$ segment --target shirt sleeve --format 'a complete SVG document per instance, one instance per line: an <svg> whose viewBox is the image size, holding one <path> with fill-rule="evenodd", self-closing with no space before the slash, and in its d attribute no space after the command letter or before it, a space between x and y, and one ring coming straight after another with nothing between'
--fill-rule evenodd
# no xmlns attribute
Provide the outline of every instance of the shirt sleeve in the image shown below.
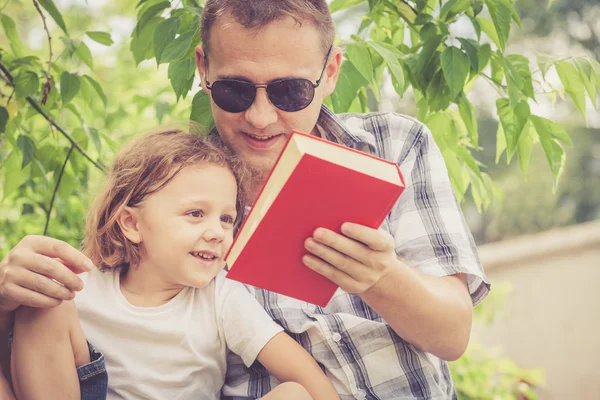
<svg viewBox="0 0 600 400"><path fill-rule="evenodd" d="M249 367L256 359L259 353L269 340L284 329L274 322L256 300L241 283L224 278L227 274L223 272L216 276L216 289L215 293L218 317L222 325L224 337L228 348L241 357L245 365Z"/></svg>
<svg viewBox="0 0 600 400"><path fill-rule="evenodd" d="M396 150L396 159L405 180L406 188L389 216L389 232L394 236L397 255L408 264L427 274L435 276L446 276L464 272L467 276L469 292L474 306L482 301L488 294L490 286L480 263L475 243L453 191L443 157L428 128L414 120L412 140L402 143Z"/></svg>

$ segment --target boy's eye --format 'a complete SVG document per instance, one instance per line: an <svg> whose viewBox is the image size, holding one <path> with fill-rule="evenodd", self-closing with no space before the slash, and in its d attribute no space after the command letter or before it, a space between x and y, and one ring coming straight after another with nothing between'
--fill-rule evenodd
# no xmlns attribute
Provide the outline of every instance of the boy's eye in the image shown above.
<svg viewBox="0 0 600 400"><path fill-rule="evenodd" d="M224 215L221 217L221 221L228 224L233 224L235 222L235 218L229 215Z"/></svg>
<svg viewBox="0 0 600 400"><path fill-rule="evenodd" d="M203 216L203 214L201 210L194 210L189 212L188 211L188 216L189 215L195 218L199 218Z"/></svg>

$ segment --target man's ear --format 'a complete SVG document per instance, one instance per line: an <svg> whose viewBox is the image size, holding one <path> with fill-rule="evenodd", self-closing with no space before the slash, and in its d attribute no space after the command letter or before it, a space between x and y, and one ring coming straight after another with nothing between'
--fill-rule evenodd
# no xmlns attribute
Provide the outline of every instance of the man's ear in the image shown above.
<svg viewBox="0 0 600 400"><path fill-rule="evenodd" d="M333 47L330 55L328 63L325 69L324 85L323 98L327 97L334 91L341 67L343 55L342 54L342 49L338 47Z"/></svg>
<svg viewBox="0 0 600 400"><path fill-rule="evenodd" d="M133 243L138 244L142 242L142 238L141 233L139 227L139 210L126 206L121 212L117 218L117 222L121 230L125 236L129 241Z"/></svg>
<svg viewBox="0 0 600 400"><path fill-rule="evenodd" d="M206 79L207 81L206 75L207 69L205 55L201 44L195 47L196 64L199 74L202 88L208 95L208 90L206 87Z"/></svg>

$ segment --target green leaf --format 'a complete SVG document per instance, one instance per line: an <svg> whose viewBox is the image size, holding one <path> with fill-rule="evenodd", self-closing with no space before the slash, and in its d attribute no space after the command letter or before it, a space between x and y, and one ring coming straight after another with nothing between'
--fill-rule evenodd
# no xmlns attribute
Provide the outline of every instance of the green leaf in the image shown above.
<svg viewBox="0 0 600 400"><path fill-rule="evenodd" d="M506 149L506 137L501 121L498 125L496 136L496 155L495 162L497 165L499 161L502 154Z"/></svg>
<svg viewBox="0 0 600 400"><path fill-rule="evenodd" d="M382 42L368 41L368 45L374 50L383 58L387 65L391 73L396 80L399 86L403 87L405 86L404 73L398 59L404 55L397 49L391 45L387 43Z"/></svg>
<svg viewBox="0 0 600 400"><path fill-rule="evenodd" d="M351 7L365 2L365 0L333 0L329 5L330 12L332 13Z"/></svg>
<svg viewBox="0 0 600 400"><path fill-rule="evenodd" d="M83 129L86 135L94 144L98 152L100 153L102 147L100 139L98 130L97 129L92 127L88 127L87 125L83 124Z"/></svg>
<svg viewBox="0 0 600 400"><path fill-rule="evenodd" d="M536 61L542 75L543 79L545 79L545 76L547 72L552 65L554 65L554 62L552 58L546 55L542 54L538 54L537 56L536 54Z"/></svg>
<svg viewBox="0 0 600 400"><path fill-rule="evenodd" d="M8 121L9 117L9 115L7 109L4 107L0 106L0 133L4 133L6 129L6 125Z"/></svg>
<svg viewBox="0 0 600 400"><path fill-rule="evenodd" d="M60 83L60 88L62 101L64 105L70 102L78 92L80 88L80 81L78 76L65 71L61 74Z"/></svg>
<svg viewBox="0 0 600 400"><path fill-rule="evenodd" d="M154 50L154 55L156 59L157 65L161 65L161 59L163 52L168 44L173 41L180 26L181 22L181 17L173 17L165 20L158 24L155 31L153 36Z"/></svg>
<svg viewBox="0 0 600 400"><path fill-rule="evenodd" d="M366 86L369 82L364 78L352 63L342 63L337 85L336 86L334 91L331 96L334 112L339 113L346 112L356 97L358 91L362 86Z"/></svg>
<svg viewBox="0 0 600 400"><path fill-rule="evenodd" d="M381 1L382 0L368 0L370 11L374 10Z"/></svg>
<svg viewBox="0 0 600 400"><path fill-rule="evenodd" d="M597 85L599 92L600 90L600 63L594 59L592 58L590 58L588 59L591 65L594 72L596 84Z"/></svg>
<svg viewBox="0 0 600 400"><path fill-rule="evenodd" d="M169 1L164 1L153 5L142 11L142 13L139 17L138 22L135 29L138 33L145 27L148 22L160 13L165 9L170 7L171 5Z"/></svg>
<svg viewBox="0 0 600 400"><path fill-rule="evenodd" d="M492 53L491 46L487 43L479 47L478 54L478 68L477 73L481 72L488 64L491 58Z"/></svg>
<svg viewBox="0 0 600 400"><path fill-rule="evenodd" d="M491 76L492 80L500 86L502 84L504 76L504 71L503 56L496 53L492 53L491 60Z"/></svg>
<svg viewBox="0 0 600 400"><path fill-rule="evenodd" d="M477 49L478 43L471 39L458 38L462 46L462 48L468 56L470 61L472 70L476 72L480 72L479 63L478 51Z"/></svg>
<svg viewBox="0 0 600 400"><path fill-rule="evenodd" d="M89 76L88 75L84 75L83 77L94 89L102 101L104 105L105 109L107 106L107 97L99 83Z"/></svg>
<svg viewBox="0 0 600 400"><path fill-rule="evenodd" d="M482 40L481 39L481 32L482 30L479 22L476 18L472 17L474 18L470 18L472 24L478 41Z"/></svg>
<svg viewBox="0 0 600 400"><path fill-rule="evenodd" d="M38 92L40 84L38 75L32 71L28 70L23 70L16 76L14 82L16 86L16 93L18 97L23 98L34 95Z"/></svg>
<svg viewBox="0 0 600 400"><path fill-rule="evenodd" d="M447 109L452 101L452 98L449 87L444 77L443 71L439 70L434 76L427 88L425 96L430 107L431 111L441 111Z"/></svg>
<svg viewBox="0 0 600 400"><path fill-rule="evenodd" d="M516 107L513 107L508 99L502 98L496 101L498 115L502 124L506 139L508 161L510 161L515 151L524 127L530 115L530 108L526 101L519 102Z"/></svg>
<svg viewBox="0 0 600 400"><path fill-rule="evenodd" d="M130 46L130 50L132 51L136 65L142 61L153 57L153 40L154 32L158 24L165 20L159 17L154 17L138 32L134 29Z"/></svg>
<svg viewBox="0 0 600 400"><path fill-rule="evenodd" d="M481 29L494 43L498 48L502 48L501 42L493 22L487 18L481 17L477 17L476 20L478 22Z"/></svg>
<svg viewBox="0 0 600 400"><path fill-rule="evenodd" d="M454 18L458 14L462 13L471 7L471 0L448 0L442 7L440 11L439 19L443 21L448 22Z"/></svg>
<svg viewBox="0 0 600 400"><path fill-rule="evenodd" d="M476 117L475 113L475 109L466 96L461 96L458 103L459 107L459 111L462 119L465 125L473 146L478 147L478 126Z"/></svg>
<svg viewBox="0 0 600 400"><path fill-rule="evenodd" d="M23 46L20 38L17 31L15 22L6 14L0 14L0 20L4 28L7 37L10 42L11 49L16 57L21 57L23 50Z"/></svg>
<svg viewBox="0 0 600 400"><path fill-rule="evenodd" d="M554 177L554 188L555 190L565 165L565 155L562 147L557 140L553 138L551 132L547 129L548 125L544 122L540 122L538 118L532 119L540 139L540 141L545 153L552 172Z"/></svg>
<svg viewBox="0 0 600 400"><path fill-rule="evenodd" d="M535 132L536 134L535 128L531 120L528 120L526 124L523 129L521 136L518 143L518 155L519 163L523 176L526 176L527 171L532 152L533 146L536 140Z"/></svg>
<svg viewBox="0 0 600 400"><path fill-rule="evenodd" d="M21 134L17 140L17 144L23 156L22 162L21 169L25 168L34 158L35 150L35 146L33 142L30 138L26 136Z"/></svg>
<svg viewBox="0 0 600 400"><path fill-rule="evenodd" d="M529 62L528 58L521 55L512 54L504 57L505 64L507 71L505 68L506 75L515 82L518 82L517 86L522 93L528 97L535 100L535 96L533 88L531 71L529 67Z"/></svg>
<svg viewBox="0 0 600 400"><path fill-rule="evenodd" d="M73 56L76 52L79 46L79 40L73 40L69 38L63 37L59 38L63 43L70 56ZM57 64L53 64L54 67Z"/></svg>
<svg viewBox="0 0 600 400"><path fill-rule="evenodd" d="M4 174L4 178L3 197L5 199L16 190L20 187L27 177L27 171L21 169L19 163L20 161L19 156L19 152L13 150L9 155L2 167L7 173Z"/></svg>
<svg viewBox="0 0 600 400"><path fill-rule="evenodd" d="M181 35L176 38L169 43L164 50L161 56L161 62L168 63L181 59L186 53L191 46L196 31L189 31Z"/></svg>
<svg viewBox="0 0 600 400"><path fill-rule="evenodd" d="M510 7L502 0L486 0L486 1L497 35L499 47L504 51L509 37L513 13Z"/></svg>
<svg viewBox="0 0 600 400"><path fill-rule="evenodd" d="M114 43L111 37L111 34L107 32L99 31L88 31L86 33L88 37L98 43L106 46L110 46Z"/></svg>
<svg viewBox="0 0 600 400"><path fill-rule="evenodd" d="M459 49L453 46L452 46L445 49L441 56L441 64L445 79L450 89L451 95L451 99L455 99L458 94L463 90L466 79L469 73L469 57Z"/></svg>
<svg viewBox="0 0 600 400"><path fill-rule="evenodd" d="M454 191L458 201L462 202L465 193L468 188L469 184L469 176L466 170L462 166L457 158L455 153L448 150L442 149L441 151L443 156Z"/></svg>
<svg viewBox="0 0 600 400"><path fill-rule="evenodd" d="M93 58L90 50L87 45L83 42L81 42L78 47L76 51L76 53L80 60L86 64L92 71L93 69Z"/></svg>
<svg viewBox="0 0 600 400"><path fill-rule="evenodd" d="M531 119L535 126L537 131L543 131L548 133L551 137L561 141L569 145L569 146L573 146L573 142L567 133L564 128L555 122L545 118L531 115Z"/></svg>
<svg viewBox="0 0 600 400"><path fill-rule="evenodd" d="M592 104L595 109L596 107L596 97L597 99L596 91L596 87L594 83L594 72L592 66L588 60L583 58L575 58L575 63L580 74L580 77L583 84L584 85Z"/></svg>
<svg viewBox="0 0 600 400"><path fill-rule="evenodd" d="M68 35L67 29L65 23L61 14L54 4L53 0L38 0L39 4L46 10L61 29Z"/></svg>
<svg viewBox="0 0 600 400"><path fill-rule="evenodd" d="M460 146L456 148L456 154L461 161L481 180L481 172L478 163L472 155L466 148Z"/></svg>
<svg viewBox="0 0 600 400"><path fill-rule="evenodd" d="M155 110L157 119L161 124L164 117L164 116L169 114L171 110L169 103L162 101L157 101L155 104Z"/></svg>
<svg viewBox="0 0 600 400"><path fill-rule="evenodd" d="M364 43L350 43L346 48L346 54L349 60L363 76L366 79L370 82L374 82L373 66L370 52L368 48Z"/></svg>
<svg viewBox="0 0 600 400"><path fill-rule="evenodd" d="M417 71L422 71L426 69L433 58L443 40L443 36L436 36L429 39L424 43L420 53L419 52L417 67Z"/></svg>
<svg viewBox="0 0 600 400"><path fill-rule="evenodd" d="M585 89L581 77L575 67L571 64L565 61L558 61L555 66L562 83L567 93L568 93L576 107L582 115L587 124L586 113Z"/></svg>
<svg viewBox="0 0 600 400"><path fill-rule="evenodd" d="M196 69L195 59L191 58L188 59L171 62L168 69L168 77L175 93L177 102L181 96L184 100L192 86Z"/></svg>
<svg viewBox="0 0 600 400"><path fill-rule="evenodd" d="M194 97L192 103L192 108L191 112L190 119L191 120L196 122L205 129L206 135L214 126L214 122L211 110L211 103L210 98L204 91L200 90Z"/></svg>

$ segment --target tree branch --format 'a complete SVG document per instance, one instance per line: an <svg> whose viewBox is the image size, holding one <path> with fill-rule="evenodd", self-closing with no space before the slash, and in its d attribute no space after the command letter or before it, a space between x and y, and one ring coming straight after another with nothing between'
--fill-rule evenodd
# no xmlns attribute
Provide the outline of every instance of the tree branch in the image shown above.
<svg viewBox="0 0 600 400"><path fill-rule="evenodd" d="M49 207L47 213L46 221L44 230L43 235L46 236L48 231L49 223L56 195L60 185L64 172L67 163L71 155L74 148L75 147L71 146L68 152L64 162L61 168L53 193Z"/></svg>
<svg viewBox="0 0 600 400"><path fill-rule="evenodd" d="M70 142L73 147L97 168L106 173L105 167L100 163L92 159L67 132L50 117L31 96L27 96L26 99L32 107L50 123L54 127ZM14 88L15 86L13 77L8 70L4 64L0 60L0 70L4 73L7 78L9 85Z"/></svg>
<svg viewBox="0 0 600 400"><path fill-rule="evenodd" d="M45 105L51 88L51 76L52 54L51 36L47 26L46 19L44 15L41 10L37 0L32 0L36 9L41 17L43 22L44 28L47 34L49 47L49 54L48 65L46 73L46 81L44 85L44 89L41 101L41 105Z"/></svg>

